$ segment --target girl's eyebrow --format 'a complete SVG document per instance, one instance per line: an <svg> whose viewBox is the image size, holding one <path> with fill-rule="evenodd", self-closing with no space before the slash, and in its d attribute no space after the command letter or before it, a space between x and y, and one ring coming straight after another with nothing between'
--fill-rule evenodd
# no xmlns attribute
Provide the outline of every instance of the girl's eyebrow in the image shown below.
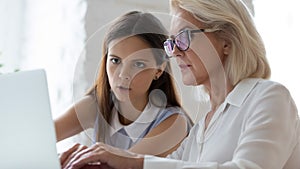
<svg viewBox="0 0 300 169"><path fill-rule="evenodd" d="M138 61L151 62L150 60L144 59L134 59L130 61Z"/></svg>
<svg viewBox="0 0 300 169"><path fill-rule="evenodd" d="M119 57L118 56L114 54L110 54L107 56L114 57L121 58Z"/></svg>
<svg viewBox="0 0 300 169"><path fill-rule="evenodd" d="M141 58L139 59L136 58L131 60L129 58L129 60L133 62L137 61L150 62L152 61L150 60ZM116 57L114 58L123 59L114 54L110 54L107 56L112 57ZM125 60L127 60L126 58Z"/></svg>

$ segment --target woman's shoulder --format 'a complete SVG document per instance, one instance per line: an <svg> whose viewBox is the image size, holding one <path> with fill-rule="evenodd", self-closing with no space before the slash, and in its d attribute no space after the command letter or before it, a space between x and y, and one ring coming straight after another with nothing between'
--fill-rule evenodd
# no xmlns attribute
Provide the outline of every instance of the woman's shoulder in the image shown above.
<svg viewBox="0 0 300 169"><path fill-rule="evenodd" d="M289 90L282 84L278 82L267 79L255 78L247 78L240 81L235 88L237 90L233 90L236 92L240 92L247 91L250 93L254 93L261 94L266 92L270 92L285 93L289 94Z"/></svg>
<svg viewBox="0 0 300 169"><path fill-rule="evenodd" d="M275 109L284 111L283 110L285 109L291 111L297 112L297 109L295 103L289 90L282 84L278 82L270 80L264 79L257 79L257 81L251 90L248 97L247 98L245 104L250 106L251 105L255 105L255 108L260 108L258 107L264 108L268 108L266 107L271 106L270 109L274 110Z"/></svg>
<svg viewBox="0 0 300 169"><path fill-rule="evenodd" d="M239 106L244 105L244 107L248 107L252 105L285 105L290 104L294 102L290 93L288 89L282 84L271 80L256 78L248 78L239 82L239 83L228 96L228 100L229 102Z"/></svg>
<svg viewBox="0 0 300 169"><path fill-rule="evenodd" d="M290 97L290 93L287 87L281 83L274 81L266 79L258 79L257 85L254 87L254 91L258 94L260 93L261 95L264 94L269 93L278 94L282 96L285 95L289 97Z"/></svg>

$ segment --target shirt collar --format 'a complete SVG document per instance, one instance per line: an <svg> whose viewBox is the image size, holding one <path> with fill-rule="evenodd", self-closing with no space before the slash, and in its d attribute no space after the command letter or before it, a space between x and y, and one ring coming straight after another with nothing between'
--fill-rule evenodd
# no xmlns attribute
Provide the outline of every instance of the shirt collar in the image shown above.
<svg viewBox="0 0 300 169"><path fill-rule="evenodd" d="M228 104L230 104L234 106L240 107L252 90L255 86L261 79L255 78L250 78L240 81L228 95L225 100L219 107L216 111L211 120L211 121L206 130L206 134L211 132L214 130L211 130L212 124L220 118L226 108ZM203 118L201 122L199 124L205 125L205 118ZM202 142L200 137L196 139L198 143ZM202 130L200 131L199 129L199 132L204 132L204 128L203 131ZM208 110L207 114L209 112Z"/></svg>
<svg viewBox="0 0 300 169"><path fill-rule="evenodd" d="M226 102L228 103L235 106L240 107L252 90L255 86L261 79L257 78L248 78L239 82L229 94L225 100L225 104Z"/></svg>
<svg viewBox="0 0 300 169"><path fill-rule="evenodd" d="M159 108L148 102L148 103L143 111L135 121L128 125L124 125L120 123L119 117L118 113L115 108L113 110L111 128L109 133L110 135L111 136L123 128L125 128L124 129L133 142L137 141L141 135L148 127L157 116L159 114L160 110L160 108Z"/></svg>

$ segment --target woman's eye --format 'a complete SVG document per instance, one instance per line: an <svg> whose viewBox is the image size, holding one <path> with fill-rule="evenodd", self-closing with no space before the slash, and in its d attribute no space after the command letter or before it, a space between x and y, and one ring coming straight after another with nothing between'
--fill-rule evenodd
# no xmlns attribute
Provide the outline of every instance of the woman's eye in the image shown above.
<svg viewBox="0 0 300 169"><path fill-rule="evenodd" d="M116 58L112 58L110 59L113 64L118 64L122 61L120 59Z"/></svg>
<svg viewBox="0 0 300 169"><path fill-rule="evenodd" d="M137 62L134 63L134 66L140 68L144 68L146 66L145 63L137 61Z"/></svg>

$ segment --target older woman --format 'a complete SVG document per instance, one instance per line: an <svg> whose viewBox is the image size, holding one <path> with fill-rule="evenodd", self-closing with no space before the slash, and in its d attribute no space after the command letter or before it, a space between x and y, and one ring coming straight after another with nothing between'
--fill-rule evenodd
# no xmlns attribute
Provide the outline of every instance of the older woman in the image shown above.
<svg viewBox="0 0 300 169"><path fill-rule="evenodd" d="M160 158L152 156L144 156L121 151L102 144L95 145L98 150L85 149L69 164L70 168L77 168L89 166L90 162L100 162L103 168L143 168L148 169L153 168L176 169L174 168L229 169L243 168L248 169L295 169L300 167L299 126L299 120L296 106L288 90L282 85L269 80L270 70L265 54L265 49L262 41L254 25L252 18L244 4L239 0L171 0L171 12L173 16L171 27L171 36L164 44L167 55L175 58L181 70L183 82L187 85L205 85L210 96L211 108L199 122L193 127L191 132L178 149L166 158Z"/></svg>

